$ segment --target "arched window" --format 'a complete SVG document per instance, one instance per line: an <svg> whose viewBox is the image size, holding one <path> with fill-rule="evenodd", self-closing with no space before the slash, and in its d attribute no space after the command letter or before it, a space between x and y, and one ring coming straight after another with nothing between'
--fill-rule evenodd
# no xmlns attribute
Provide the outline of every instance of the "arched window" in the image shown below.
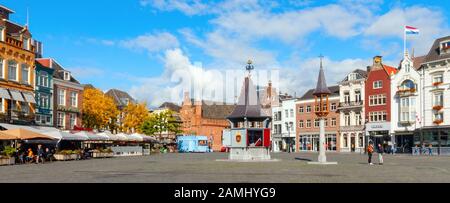
<svg viewBox="0 0 450 203"><path fill-rule="evenodd" d="M400 89L403 90L416 90L416 85L413 81L409 80L405 80L401 85Z"/></svg>

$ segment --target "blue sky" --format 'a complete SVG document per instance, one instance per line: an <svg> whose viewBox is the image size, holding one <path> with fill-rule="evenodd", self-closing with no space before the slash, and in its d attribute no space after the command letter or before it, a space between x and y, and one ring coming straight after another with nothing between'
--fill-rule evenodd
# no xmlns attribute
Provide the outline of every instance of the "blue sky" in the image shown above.
<svg viewBox="0 0 450 203"><path fill-rule="evenodd" d="M17 12L10 17L14 21L24 25L28 7L30 18L30 28L34 38L44 43L44 56L54 58L75 75L82 83L90 83L103 90L117 88L131 92L133 96L154 106L166 100L180 100L169 96L174 85L170 80L174 70L186 70L193 78L205 80L203 86L211 86L213 80L205 76L212 70L238 69L243 67L248 59L252 58L259 69L280 69L279 89L300 95L308 88L313 88L317 71L318 57L321 53L326 56L325 61L329 83L337 83L350 71L358 68L362 69L371 64L371 58L376 55L383 55L386 64L397 66L402 55L403 46L402 34L404 25L417 26L421 31L421 35L410 38L409 49L414 48L416 55L425 54L435 38L449 35L448 14L444 8L450 8L450 1L425 1L339 0L335 1L289 0L274 1L248 0L205 1L199 0L135 0L119 1L97 0L67 0L63 1L51 0L22 0L6 1L2 0L1 4ZM196 62L202 63L202 67L197 67Z"/></svg>

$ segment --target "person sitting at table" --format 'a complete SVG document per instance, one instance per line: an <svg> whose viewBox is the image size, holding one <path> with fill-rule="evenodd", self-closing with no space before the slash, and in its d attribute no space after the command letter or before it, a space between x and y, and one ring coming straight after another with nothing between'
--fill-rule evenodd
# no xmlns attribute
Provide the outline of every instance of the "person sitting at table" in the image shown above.
<svg viewBox="0 0 450 203"><path fill-rule="evenodd" d="M26 158L27 163L28 162L32 162L34 159L34 154L31 148L28 149L28 154Z"/></svg>

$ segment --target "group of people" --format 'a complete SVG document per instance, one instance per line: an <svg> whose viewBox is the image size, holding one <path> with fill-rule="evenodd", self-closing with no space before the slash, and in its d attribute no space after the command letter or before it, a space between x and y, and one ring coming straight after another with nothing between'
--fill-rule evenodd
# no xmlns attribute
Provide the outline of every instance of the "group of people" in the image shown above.
<svg viewBox="0 0 450 203"><path fill-rule="evenodd" d="M431 144L429 144L427 148L425 144L423 144L422 147L419 147L417 144L413 149L413 155L428 155L433 156L433 145Z"/></svg>
<svg viewBox="0 0 450 203"><path fill-rule="evenodd" d="M45 161L52 161L54 152L52 151L48 148L43 149L42 145L38 145L37 147L36 154L30 147L26 150L18 150L16 151L17 155L16 157L18 158L20 163L22 164L27 163L31 163L35 162L37 164L41 163L45 163Z"/></svg>
<svg viewBox="0 0 450 203"><path fill-rule="evenodd" d="M379 143L376 149L375 148L372 142L370 142L367 148L368 160L369 165L374 165L374 163L372 161L373 154L375 153L375 150L377 150L379 165L383 165L384 163L384 159L383 154L384 156L385 151L384 147L380 144Z"/></svg>

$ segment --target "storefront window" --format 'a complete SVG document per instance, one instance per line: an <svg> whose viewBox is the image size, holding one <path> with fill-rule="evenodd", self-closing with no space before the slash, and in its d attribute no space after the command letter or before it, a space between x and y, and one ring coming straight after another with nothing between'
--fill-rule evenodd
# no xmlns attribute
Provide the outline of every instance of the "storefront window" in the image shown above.
<svg viewBox="0 0 450 203"><path fill-rule="evenodd" d="M358 144L359 142L358 146L361 148L365 147L364 146L364 136L361 134L359 134L359 140Z"/></svg>

